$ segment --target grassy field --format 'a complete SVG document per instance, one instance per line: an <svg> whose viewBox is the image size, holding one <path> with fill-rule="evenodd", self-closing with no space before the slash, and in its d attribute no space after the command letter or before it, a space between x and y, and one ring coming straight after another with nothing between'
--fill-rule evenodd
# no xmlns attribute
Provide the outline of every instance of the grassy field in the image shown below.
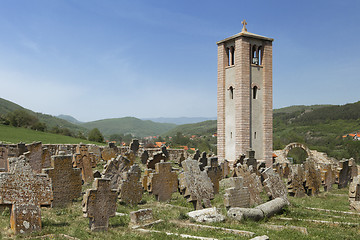
<svg viewBox="0 0 360 240"><path fill-rule="evenodd" d="M291 205L284 210L282 214L257 222L249 221L239 222L229 219L221 223L205 224L214 226L255 232L256 236L266 235L273 239L358 239L360 232L359 226L351 226L344 224L329 224L308 222L297 219L320 220L339 222L348 222L360 224L360 217L355 215L348 215L337 213L320 212L306 209L305 207L311 207L345 211L349 211L348 195L348 188L339 190L335 189L330 192L323 192L316 197L290 198ZM88 218L83 217L81 204L82 198L79 198L68 207L62 209L42 208L42 231L26 235L13 235L9 226L10 214L8 209L0 214L0 238L5 239L11 238L22 239L67 239L63 234L80 239L183 239L178 236L169 236L164 233L141 233L131 228L129 215L110 217L110 224L108 232L90 232ZM132 206L117 202L117 212L128 214L129 212L145 208L153 209L154 220L162 219L164 221L146 229L159 231L221 239L250 239L250 238L218 230L198 228L183 226L178 223L192 223L185 214L193 209L192 204L187 202L179 193L174 193L171 200L165 203L157 202L152 194L144 193L141 205ZM269 225L294 226L305 227L308 233L307 235L295 229L273 230L264 227ZM217 207L222 213L226 214L223 202L224 187L212 202L212 205ZM84 191L92 186L88 184L83 186ZM291 218L295 220L282 220L281 217ZM96 168L101 169L102 164Z"/></svg>
<svg viewBox="0 0 360 240"><path fill-rule="evenodd" d="M40 141L44 144L77 144L81 142L86 143L95 143L82 139L74 138L72 137L55 134L28 129L11 127L11 126L0 125L0 142L9 143L17 143L21 142L30 143L36 141Z"/></svg>

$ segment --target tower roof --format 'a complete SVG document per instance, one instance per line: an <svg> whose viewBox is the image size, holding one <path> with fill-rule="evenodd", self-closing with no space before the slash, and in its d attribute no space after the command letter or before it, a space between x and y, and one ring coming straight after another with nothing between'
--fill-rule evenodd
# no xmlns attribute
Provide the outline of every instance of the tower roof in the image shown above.
<svg viewBox="0 0 360 240"><path fill-rule="evenodd" d="M239 33L225 39L217 42L217 44L219 44L242 36L247 37L258 39L270 41L274 41L274 39L263 36L248 32L246 26L247 24L245 20L242 21L243 26L242 31Z"/></svg>

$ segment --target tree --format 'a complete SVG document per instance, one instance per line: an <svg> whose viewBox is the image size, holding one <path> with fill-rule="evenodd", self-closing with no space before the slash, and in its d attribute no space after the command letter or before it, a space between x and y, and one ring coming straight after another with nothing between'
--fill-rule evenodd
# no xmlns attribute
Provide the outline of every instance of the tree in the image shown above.
<svg viewBox="0 0 360 240"><path fill-rule="evenodd" d="M36 125L39 121L36 116L32 115L26 111L24 110L15 110L15 111L8 113L6 117L12 126L17 127L30 127Z"/></svg>
<svg viewBox="0 0 360 240"><path fill-rule="evenodd" d="M103 136L99 130L98 128L95 128L91 130L88 135L88 139L89 141L102 142L104 141L104 137Z"/></svg>
<svg viewBox="0 0 360 240"><path fill-rule="evenodd" d="M111 141L115 141L120 144L122 142L124 135L122 134L112 134L111 136L110 134L109 140Z"/></svg>

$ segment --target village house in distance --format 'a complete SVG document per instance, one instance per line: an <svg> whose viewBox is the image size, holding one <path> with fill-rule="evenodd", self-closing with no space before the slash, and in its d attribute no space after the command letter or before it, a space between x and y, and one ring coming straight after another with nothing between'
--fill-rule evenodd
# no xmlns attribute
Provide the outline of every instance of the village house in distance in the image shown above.
<svg viewBox="0 0 360 240"><path fill-rule="evenodd" d="M272 43L273 39L248 32L246 28L247 23L244 19L242 31L235 35L218 42L218 89L217 102L218 106L217 115L217 148L219 160L222 161L226 159L231 162L250 149L255 151L255 158L259 160L265 160L268 167L272 165L272 139L273 135L272 102Z"/></svg>

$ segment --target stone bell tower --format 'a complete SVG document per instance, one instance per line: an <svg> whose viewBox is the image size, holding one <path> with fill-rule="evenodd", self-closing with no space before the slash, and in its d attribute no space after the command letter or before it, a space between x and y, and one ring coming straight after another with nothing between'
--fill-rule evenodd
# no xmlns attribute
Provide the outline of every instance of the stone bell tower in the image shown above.
<svg viewBox="0 0 360 240"><path fill-rule="evenodd" d="M244 19L242 31L235 35L218 42L218 64L217 125L217 150L220 161L225 159L233 161L248 150L251 149L255 150L255 158L259 160L265 160L267 166L272 166L272 160L273 113L272 104L272 43L273 39L248 32L246 28L246 23Z"/></svg>

